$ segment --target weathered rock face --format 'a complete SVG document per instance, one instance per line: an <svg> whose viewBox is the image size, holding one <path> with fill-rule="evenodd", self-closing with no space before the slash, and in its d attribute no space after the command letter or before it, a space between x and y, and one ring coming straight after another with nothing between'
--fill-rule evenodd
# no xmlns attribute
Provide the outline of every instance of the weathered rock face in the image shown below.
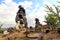
<svg viewBox="0 0 60 40"><path fill-rule="evenodd" d="M35 31L36 31L41 28L42 25L40 23L38 18L35 18Z"/></svg>
<svg viewBox="0 0 60 40"><path fill-rule="evenodd" d="M17 24L18 22L19 20L20 22L20 24L24 24L26 28L27 23L25 11L25 10L20 4L19 9L17 13L16 18L15 20Z"/></svg>

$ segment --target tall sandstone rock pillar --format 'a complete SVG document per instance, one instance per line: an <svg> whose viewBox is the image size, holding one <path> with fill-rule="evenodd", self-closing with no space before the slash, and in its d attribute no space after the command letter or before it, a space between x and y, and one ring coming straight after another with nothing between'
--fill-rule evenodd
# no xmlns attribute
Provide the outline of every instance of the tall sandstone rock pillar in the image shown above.
<svg viewBox="0 0 60 40"><path fill-rule="evenodd" d="M20 4L19 9L18 11L15 19L16 23L20 22L21 25L26 25L23 27L27 27L27 21L25 11L25 10Z"/></svg>

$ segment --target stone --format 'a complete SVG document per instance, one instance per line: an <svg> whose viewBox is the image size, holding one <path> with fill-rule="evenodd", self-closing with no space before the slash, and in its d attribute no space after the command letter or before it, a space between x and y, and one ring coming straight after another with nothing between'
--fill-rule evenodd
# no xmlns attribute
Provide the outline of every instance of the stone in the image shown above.
<svg viewBox="0 0 60 40"><path fill-rule="evenodd" d="M27 21L25 11L25 10L20 4L19 8L18 12L17 12L15 20L16 22L16 29L19 30L23 27L27 27Z"/></svg>

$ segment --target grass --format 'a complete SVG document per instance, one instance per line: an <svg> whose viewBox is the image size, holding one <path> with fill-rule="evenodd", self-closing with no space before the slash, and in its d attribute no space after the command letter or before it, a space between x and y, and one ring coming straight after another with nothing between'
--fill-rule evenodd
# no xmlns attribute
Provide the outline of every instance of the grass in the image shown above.
<svg viewBox="0 0 60 40"><path fill-rule="evenodd" d="M0 40L2 40L2 34L0 32Z"/></svg>
<svg viewBox="0 0 60 40"><path fill-rule="evenodd" d="M30 36L36 33L31 33L27 35Z"/></svg>
<svg viewBox="0 0 60 40"><path fill-rule="evenodd" d="M22 31L16 35L11 37L10 39L12 40L16 39L17 40L25 40L27 38L24 36L27 36L23 33L27 30L23 29L23 31ZM58 35L53 33L54 34L50 33L47 33L49 34L45 34L44 37L45 39L48 38L54 37ZM30 36L34 34L38 32L31 32L27 35ZM2 34L0 32L0 40L2 40ZM15 33L17 33L16 31ZM13 34L14 34L14 33L13 32ZM11 33L11 35L12 35L12 34Z"/></svg>
<svg viewBox="0 0 60 40"><path fill-rule="evenodd" d="M52 38L53 39L60 40L60 35L58 33L54 33L50 32L50 33L44 35L44 39Z"/></svg>

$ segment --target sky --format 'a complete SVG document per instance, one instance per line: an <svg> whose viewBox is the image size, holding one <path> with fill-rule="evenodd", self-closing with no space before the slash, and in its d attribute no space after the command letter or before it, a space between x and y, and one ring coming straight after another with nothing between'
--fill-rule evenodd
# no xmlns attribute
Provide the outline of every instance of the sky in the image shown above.
<svg viewBox="0 0 60 40"><path fill-rule="evenodd" d="M43 25L47 24L42 21L45 21L45 16L47 16L47 13L43 10L45 10L45 5L50 5L48 6L57 5L59 4L56 2L60 1L60 0L0 0L0 23L1 23L5 24L2 26L6 28L11 26L11 27L16 25L15 19L16 15L17 12L19 8L17 7L20 5L22 5L26 11L26 15L28 24L28 28L29 26L33 26L34 28L35 22L35 18L38 18L39 19L41 24Z"/></svg>

